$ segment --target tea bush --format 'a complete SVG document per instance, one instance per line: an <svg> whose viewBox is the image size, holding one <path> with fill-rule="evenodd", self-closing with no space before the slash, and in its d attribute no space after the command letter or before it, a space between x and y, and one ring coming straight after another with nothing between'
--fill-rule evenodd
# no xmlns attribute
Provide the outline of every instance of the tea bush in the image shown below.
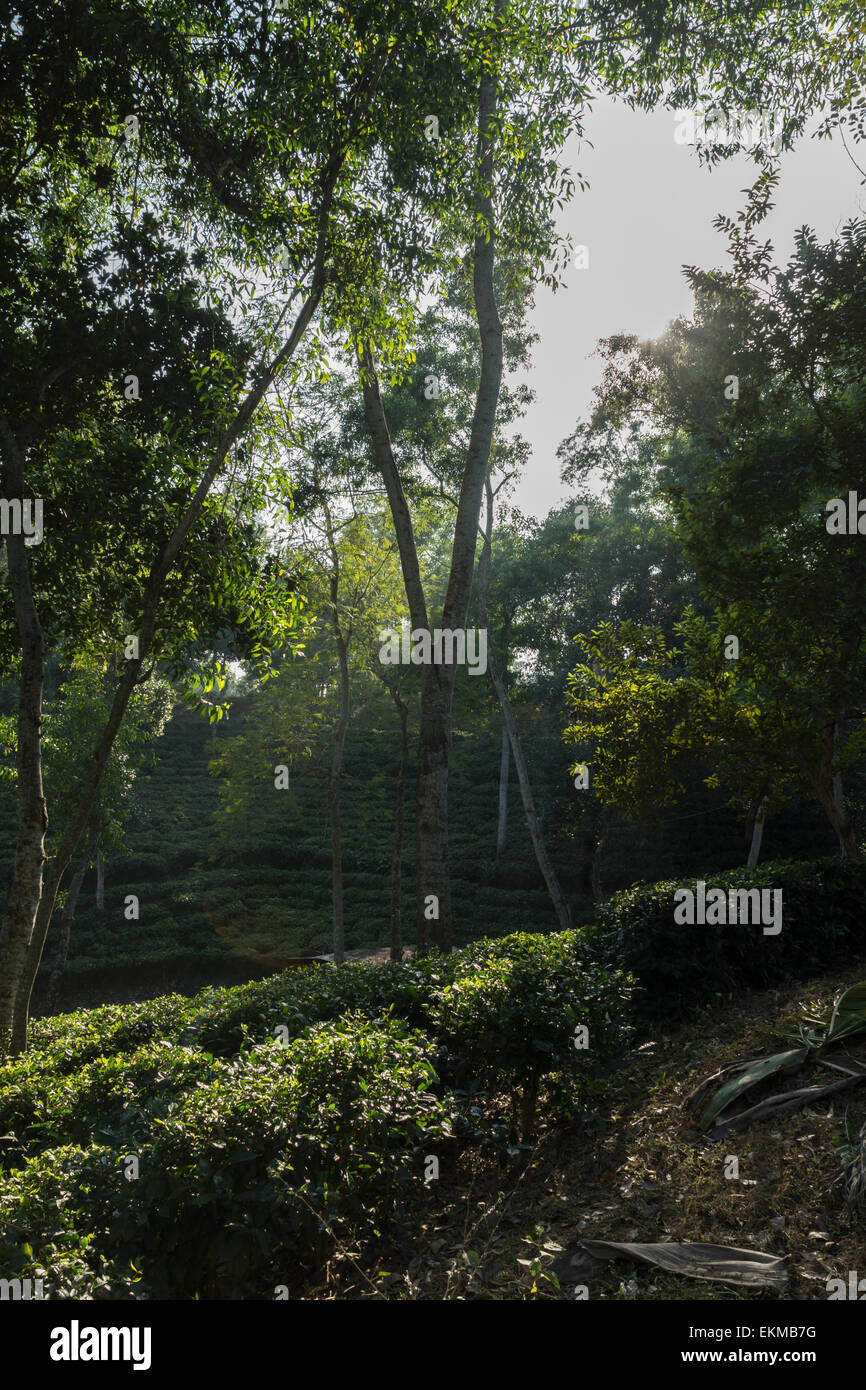
<svg viewBox="0 0 866 1390"><path fill-rule="evenodd" d="M532 1130L540 1078L555 1071L576 1080L625 1045L630 981L622 971L602 965L581 933L574 931L545 936L523 933L465 948L455 957L454 978L442 988L434 1009L434 1024L441 1043L447 1051L449 1072L458 1084L508 1089L515 1103L520 1100L522 1134L525 1140ZM578 1039L577 1030L581 1025L589 1032Z"/></svg>
<svg viewBox="0 0 866 1390"><path fill-rule="evenodd" d="M64 1277L86 1298L102 1285L115 1297L272 1297L277 1283L297 1294L316 1274L337 1243L386 1245L399 1228L398 1219L424 1191L424 1155L449 1143L454 1131L453 1103L436 1097L435 1050L430 1040L399 1023L346 1018L317 1026L289 1045L261 1044L228 1063L191 1053L179 1059L175 1049L165 1076L178 1093L170 1104L153 1068L155 1054L131 1058L125 1084L119 1060L88 1075L72 1106L76 1113L94 1103L105 1133L115 1123L111 1141L87 1149L70 1144L50 1148L4 1175L0 1188L0 1259L27 1278L45 1269L55 1298L58 1256L75 1257ZM144 1124L124 1130L116 1107L137 1077ZM123 1164L130 1154L138 1160L138 1178L126 1179ZM68 1100L68 1078L57 1093L62 1104Z"/></svg>
<svg viewBox="0 0 866 1390"><path fill-rule="evenodd" d="M446 1159L468 1145L505 1143L506 1129L479 1100L479 1091L522 1097L524 1128L529 1127L540 1080L578 1096L596 1066L624 1043L628 979L603 961L583 932L542 937L524 933L472 945L450 955L387 964L314 965L232 988L208 988L190 1000L176 994L134 1005L109 1006L36 1022L31 1051L0 1066L0 1132L8 1131L0 1172L0 1263L19 1277L46 1277L53 1297L270 1297L279 1283L295 1294L309 1286L336 1248L349 1249L360 1266L394 1244L420 1206L426 1154ZM589 1049L574 1048L577 1025L589 1027ZM138 1176L125 1173L134 1158Z"/></svg>
<svg viewBox="0 0 866 1390"><path fill-rule="evenodd" d="M646 1018L676 1018L690 1008L745 989L763 988L789 978L803 978L863 954L862 924L866 907L866 864L829 858L807 862L786 861L768 862L754 869L729 870L706 878L707 889L782 889L782 931L776 936L764 935L760 925L681 925L674 922L674 892L679 888L695 889L695 880L661 882L617 892L598 908L591 935L610 961L633 974L639 987L635 1000L637 1011Z"/></svg>

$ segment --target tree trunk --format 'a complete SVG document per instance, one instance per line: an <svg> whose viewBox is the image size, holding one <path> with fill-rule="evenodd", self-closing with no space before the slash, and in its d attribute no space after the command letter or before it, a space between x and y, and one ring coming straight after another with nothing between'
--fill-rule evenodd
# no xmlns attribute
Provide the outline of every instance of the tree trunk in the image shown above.
<svg viewBox="0 0 866 1390"><path fill-rule="evenodd" d="M29 557L24 534L6 536L9 582L12 591L14 614L21 654L17 722L17 834L5 916L0 931L0 1054L14 1047L14 1016L16 999L25 975L35 919L41 896L47 814L42 782L41 734L45 644L33 593ZM6 497L25 497L24 453L4 416L0 422L4 457L3 482Z"/></svg>
<svg viewBox="0 0 866 1390"><path fill-rule="evenodd" d="M840 853L843 858L856 858L860 851L855 838L853 825L847 814L841 768L834 773L832 785L832 798L836 822L836 830L840 845ZM842 736L841 723L837 720L834 726L834 754L838 757Z"/></svg>
<svg viewBox="0 0 866 1390"><path fill-rule="evenodd" d="M488 660L495 689L501 704L509 735L525 813L537 862L545 882L561 930L570 930L574 927L570 910L545 844L535 804L526 762L507 692L500 678L495 657L488 636Z"/></svg>
<svg viewBox="0 0 866 1390"><path fill-rule="evenodd" d="M840 846L840 854L843 859L857 859L860 854L860 848L856 837L853 823L844 811L840 812L838 805L831 791L828 795L819 797L831 824L836 832Z"/></svg>
<svg viewBox="0 0 866 1390"><path fill-rule="evenodd" d="M442 952L450 953L453 942L452 912L448 858L448 781L452 743L452 715L453 681L446 674L447 668L431 665L424 668L422 680L416 791L416 850L417 938L419 951L425 951L429 941Z"/></svg>
<svg viewBox="0 0 866 1390"><path fill-rule="evenodd" d="M96 855L96 908L99 913L105 913L105 900L104 896L105 874L104 856L101 848L97 848Z"/></svg>
<svg viewBox="0 0 866 1390"><path fill-rule="evenodd" d="M544 841L536 808L527 766L507 690L501 675L492 641L488 630L487 646L488 664L494 688L499 699L513 754L525 813L536 858L547 888L561 930L572 930L573 924L570 911ZM489 475L486 481L487 507L484 544L479 570L478 593L479 617L483 628L488 628L487 595L492 544L493 497Z"/></svg>
<svg viewBox="0 0 866 1390"><path fill-rule="evenodd" d="M601 868L603 851L606 843L609 827L607 813L603 811L601 825L595 844L592 856L590 875L590 881L593 900L596 905L600 904L604 901L601 880Z"/></svg>
<svg viewBox="0 0 866 1390"><path fill-rule="evenodd" d="M540 1083L540 1076L534 1069L525 1082L521 1098L520 1109L520 1136L522 1144L531 1142L534 1133L537 1102Z"/></svg>
<svg viewBox="0 0 866 1390"><path fill-rule="evenodd" d="M95 831L89 838L82 858L71 880L60 921L60 931L57 949L49 980L46 999L46 1013L51 1014L56 1013L60 988L66 965L73 920L81 887L90 862L93 848L97 838Z"/></svg>
<svg viewBox="0 0 866 1390"><path fill-rule="evenodd" d="M503 366L503 332L495 297L494 278L496 244L492 193L498 100L497 83L492 63L479 82L478 163L478 191L475 198L476 229L473 250L473 292L481 349L481 370L456 517L449 580L441 622L443 629L464 629L469 605L482 496L494 433ZM422 682L418 757L416 894L419 950L425 947L428 920L433 944L444 953L452 949L453 929L448 861L447 789L451 746L451 718L455 670L454 666L425 666ZM373 448L386 488L396 532L408 603L414 627L427 628L427 613L411 521L393 454L371 350L364 344L361 354L365 414ZM500 23L507 10L507 0L495 0L496 21Z"/></svg>
<svg viewBox="0 0 866 1390"><path fill-rule="evenodd" d="M766 816L767 798L763 798L759 803L753 823L750 847L747 862L747 868L755 868L759 858Z"/></svg>
<svg viewBox="0 0 866 1390"><path fill-rule="evenodd" d="M507 724L503 718L501 745L498 815L496 850L497 859L503 854L506 846L507 828L508 784L510 765L510 742Z"/></svg>
<svg viewBox="0 0 866 1390"><path fill-rule="evenodd" d="M820 762L817 774L813 780L816 795L838 837L841 857L846 860L859 858L860 850L852 820L848 814L843 793L841 771L833 769L840 741L840 724L836 722L823 730Z"/></svg>
<svg viewBox="0 0 866 1390"><path fill-rule="evenodd" d="M405 792L408 769L408 704L401 699L395 690L390 690L400 721L401 743L401 758L398 776L395 816L395 826L391 873L390 954L391 961L400 961L403 954L401 928L402 859L404 830Z"/></svg>
<svg viewBox="0 0 866 1390"><path fill-rule="evenodd" d="M349 715L349 677L347 647L341 628L337 606L339 583L339 564L335 548L331 548L334 561L331 579L332 620L336 638L340 675L340 710L334 733L329 789L332 861L333 951L335 964L343 964L345 947L340 804L340 786L345 738Z"/></svg>
<svg viewBox="0 0 866 1390"><path fill-rule="evenodd" d="M340 766L342 759L342 741L339 734L335 735L331 774L329 778L329 795L332 865L333 950L335 964L343 964L345 947L341 848L341 831L339 797L339 788Z"/></svg>

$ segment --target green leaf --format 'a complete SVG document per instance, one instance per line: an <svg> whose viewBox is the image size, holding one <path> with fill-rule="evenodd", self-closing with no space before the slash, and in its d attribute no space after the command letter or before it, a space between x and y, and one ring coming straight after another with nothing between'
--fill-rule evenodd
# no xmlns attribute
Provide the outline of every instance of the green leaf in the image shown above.
<svg viewBox="0 0 866 1390"><path fill-rule="evenodd" d="M823 1046L866 1029L866 980L852 986L842 994L836 1003L831 1016Z"/></svg>
<svg viewBox="0 0 866 1390"><path fill-rule="evenodd" d="M795 1071L807 1059L809 1049L799 1048L758 1059L736 1077L723 1085L708 1102L698 1120L698 1127L702 1129L707 1127L730 1103L746 1091L767 1077L777 1073Z"/></svg>

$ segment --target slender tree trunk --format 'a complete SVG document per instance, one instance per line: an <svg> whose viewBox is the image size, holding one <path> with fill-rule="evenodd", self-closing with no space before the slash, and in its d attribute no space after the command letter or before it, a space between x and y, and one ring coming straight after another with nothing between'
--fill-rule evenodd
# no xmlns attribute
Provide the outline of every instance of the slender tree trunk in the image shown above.
<svg viewBox="0 0 866 1390"><path fill-rule="evenodd" d="M28 551L23 534L6 536L9 581L21 655L17 723L17 833L6 912L0 931L0 1055L14 1045L14 1014L16 998L24 978L35 918L41 897L47 815L42 783L41 734L45 644L33 592ZM25 497L24 454L4 416L0 422L4 461L3 476L5 494L9 497Z"/></svg>
<svg viewBox="0 0 866 1390"><path fill-rule="evenodd" d="M569 907L547 849L534 800L528 769L507 692L498 672L498 665L488 637L488 660L495 689L501 704L509 735L525 813L537 862L545 882L561 930L572 930L573 923Z"/></svg>
<svg viewBox="0 0 866 1390"><path fill-rule="evenodd" d="M405 792L408 769L408 703L403 702L395 690L390 691L399 716L401 740L401 758L398 776L395 817L395 826L391 873L390 954L391 961L400 961L403 955L401 925L402 856L403 848L405 809Z"/></svg>
<svg viewBox="0 0 866 1390"><path fill-rule="evenodd" d="M531 1141L535 1128L535 1120L540 1080L539 1075L534 1069L524 1084L520 1105L520 1137L523 1144Z"/></svg>
<svg viewBox="0 0 866 1390"><path fill-rule="evenodd" d="M341 845L341 830L339 796L340 767L342 759L342 741L339 734L335 734L331 773L329 779L329 797L332 863L333 952L335 964L343 964L345 947Z"/></svg>
<svg viewBox="0 0 866 1390"><path fill-rule="evenodd" d="M418 950L423 952L427 948L429 922L429 940L445 954L452 950L453 935L450 878L448 862L448 781L452 743L453 676L447 675L447 668L430 665L423 669L416 785L416 887L418 898L417 929Z"/></svg>
<svg viewBox="0 0 866 1390"><path fill-rule="evenodd" d="M840 854L842 858L854 860L860 856L860 850L852 822L845 812L840 812L831 790L830 794L818 796L832 826L836 833L840 844Z"/></svg>
<svg viewBox="0 0 866 1390"><path fill-rule="evenodd" d="M536 808L527 766L506 687L500 671L494 647L488 630L487 643L488 665L495 690L500 703L514 758L525 813L536 858L547 888L561 930L571 930L573 926L571 914L546 846ZM483 628L488 628L487 599L492 542L493 508L493 490L488 476L486 482L487 510L484 543L479 569L478 596L479 617Z"/></svg>
<svg viewBox="0 0 866 1390"><path fill-rule="evenodd" d="M332 621L335 633L340 673L340 705L338 719L334 733L329 789L332 861L333 949L335 964L344 962L345 944L340 808L340 787L345 739L349 715L349 696L350 692L347 647L340 623L337 605L339 586L339 563L328 520L328 526L332 549L333 564L330 583L331 589Z"/></svg>
<svg viewBox="0 0 866 1390"><path fill-rule="evenodd" d="M753 821L750 847L747 862L747 868L754 868L758 864L766 816L767 798L763 798L759 804Z"/></svg>
<svg viewBox="0 0 866 1390"><path fill-rule="evenodd" d="M836 822L836 830L840 845L840 854L846 858L858 857L859 849L855 837L853 824L848 817L844 793L842 772L840 768L834 774L832 784L832 798ZM842 738L841 722L837 721L834 726L834 755L839 756Z"/></svg>
<svg viewBox="0 0 866 1390"><path fill-rule="evenodd" d="M832 792L833 802L837 816L840 820L844 819L846 813L842 774L839 772L834 775L832 787ZM840 839L840 849L843 847Z"/></svg>
<svg viewBox="0 0 866 1390"><path fill-rule="evenodd" d="M847 817L839 817L837 813L830 817L839 838L841 857L848 860L853 860L860 857L860 849L853 825Z"/></svg>
<svg viewBox="0 0 866 1390"><path fill-rule="evenodd" d="M603 837L599 836L596 841L592 856L590 878L593 901L597 906L603 902L603 895L601 883L601 865L603 845Z"/></svg>
<svg viewBox="0 0 866 1390"><path fill-rule="evenodd" d="M405 591L414 630L428 630L428 615L411 515L394 455L371 348L365 343L361 351L361 380L366 422L377 463L383 479L398 545ZM422 792L422 745L429 726L429 695L425 696L427 669L422 684L421 716L419 734L419 762L416 794L417 816L416 834L419 858L416 867L416 889L421 905L417 914L417 950L422 954L427 948L427 921L423 908L424 872L420 855L423 841L429 836L438 834L439 820L434 816L431 826L426 788Z"/></svg>
<svg viewBox="0 0 866 1390"><path fill-rule="evenodd" d="M493 200L494 156L498 102L497 82L492 63L479 82L478 179L475 198L476 230L473 251L473 291L481 348L481 370L457 511L448 587L442 614L442 628L453 630L464 628L469 605L482 496L494 432L503 366L503 335L494 290L495 232ZM453 927L448 859L447 791L451 744L451 724L455 667L433 665L423 668L418 755L416 888L419 949L425 949L427 921L434 946L445 953L452 949ZM370 347L365 344L361 353L365 413L371 440L387 492L398 543L408 603L414 627L427 628L427 613L411 522L394 458ZM498 26L507 12L507 0L496 0L495 17ZM491 44L495 45L496 33L491 29Z"/></svg>
<svg viewBox="0 0 866 1390"><path fill-rule="evenodd" d="M601 824L596 838L592 856L590 871L590 883L593 900L596 905L601 904L604 898L601 879L601 870L603 853L607 840L610 824L607 811L602 810Z"/></svg>
<svg viewBox="0 0 866 1390"><path fill-rule="evenodd" d="M105 877L105 872L104 855L100 847L96 849L96 908L99 913L105 913L105 899L104 895Z"/></svg>
<svg viewBox="0 0 866 1390"><path fill-rule="evenodd" d="M83 855L70 882L66 900L61 916L58 945L50 975L46 999L46 1013L51 1014L57 1013L57 1003L68 956L72 925L79 895L97 837L95 831L89 838Z"/></svg>
<svg viewBox="0 0 866 1390"><path fill-rule="evenodd" d="M501 745L499 788L498 817L496 849L496 857L499 858L504 852L506 846L507 828L508 793L508 784L510 765L510 742L507 724L503 718Z"/></svg>
<svg viewBox="0 0 866 1390"><path fill-rule="evenodd" d="M860 849L855 833L853 822L847 811L843 792L841 771L832 771L841 738L840 727L838 721L823 730L819 769L813 783L817 797L838 837L841 857L854 860L860 856Z"/></svg>

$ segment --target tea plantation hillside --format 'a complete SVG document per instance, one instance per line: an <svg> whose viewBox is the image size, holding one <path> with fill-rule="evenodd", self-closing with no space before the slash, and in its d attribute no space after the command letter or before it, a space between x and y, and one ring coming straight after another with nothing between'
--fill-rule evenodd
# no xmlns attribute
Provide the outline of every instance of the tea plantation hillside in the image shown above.
<svg viewBox="0 0 866 1390"><path fill-rule="evenodd" d="M228 721L214 726L180 705L157 746L155 766L139 774L126 832L126 853L105 856L105 913L97 911L95 869L85 877L74 923L61 1005L143 998L155 993L256 978L275 970L286 957L331 951L331 866L324 776L302 765L288 792L274 791L272 768L263 769L261 796L274 808L265 824L227 842L218 831L219 780L208 765L223 741L242 730L252 704L250 697L234 701ZM498 863L495 856L500 728L481 724L472 734L457 720L451 781L451 862L459 942L518 930L551 931L556 923L530 843L514 770L511 774L507 849ZM346 948L373 948L388 943L391 863L397 759L392 732L362 716L349 729L342 799ZM607 837L602 858L602 881L606 893L643 881L738 867L744 860L743 828L739 817L695 781L697 789L656 830L615 822ZM547 842L579 923L592 912L589 869L594 840L582 821L554 720L524 708L520 720ZM764 858L801 858L834 851L832 836L816 808L797 803L766 825ZM404 854L403 935L408 946L414 940L412 758ZM4 784L0 804L4 877L11 858L14 802ZM56 941L56 914L37 985L37 1013ZM125 920L124 905L129 894L139 900L139 921Z"/></svg>
<svg viewBox="0 0 866 1390"><path fill-rule="evenodd" d="M765 987L786 971L779 953L755 957L730 932L717 934L714 951L693 962L684 995L672 988L679 952L657 933L649 961L637 958L655 887L609 900L606 919L571 933L518 934L417 961L314 966L241 986L92 1009L35 1022L30 1052L0 1065L0 1263L11 1277L44 1281L49 1299L254 1299L361 1297L571 1297L571 1285L591 1283L591 1298L627 1298L618 1269L586 1258L580 1239L702 1240L791 1256L774 1287L732 1292L709 1284L703 1297L784 1297L779 1281L793 1279L797 1297L825 1297L825 1280L863 1249L864 1161L855 1136L864 1116L862 1092L852 1093L847 1139L821 1116L799 1109L736 1138L743 1169L762 1178L736 1188L718 1180L719 1151L687 1118L689 1091L744 1052L777 1052L805 1009L826 1028L835 995L853 1000L844 1047L857 1066L866 1061L863 962L851 967L866 891L863 871L825 861L811 866L772 865L773 881L802 882L804 911L792 928L793 958L806 978L841 956L849 965L814 983L749 995L746 980ZM636 1273L642 1297L693 1298L692 1281L647 1269ZM665 1022L649 1023L637 992L651 987ZM823 931L812 933L816 893L830 903ZM617 967L618 952L642 967L635 977ZM778 1225L779 1202L794 1218Z"/></svg>

